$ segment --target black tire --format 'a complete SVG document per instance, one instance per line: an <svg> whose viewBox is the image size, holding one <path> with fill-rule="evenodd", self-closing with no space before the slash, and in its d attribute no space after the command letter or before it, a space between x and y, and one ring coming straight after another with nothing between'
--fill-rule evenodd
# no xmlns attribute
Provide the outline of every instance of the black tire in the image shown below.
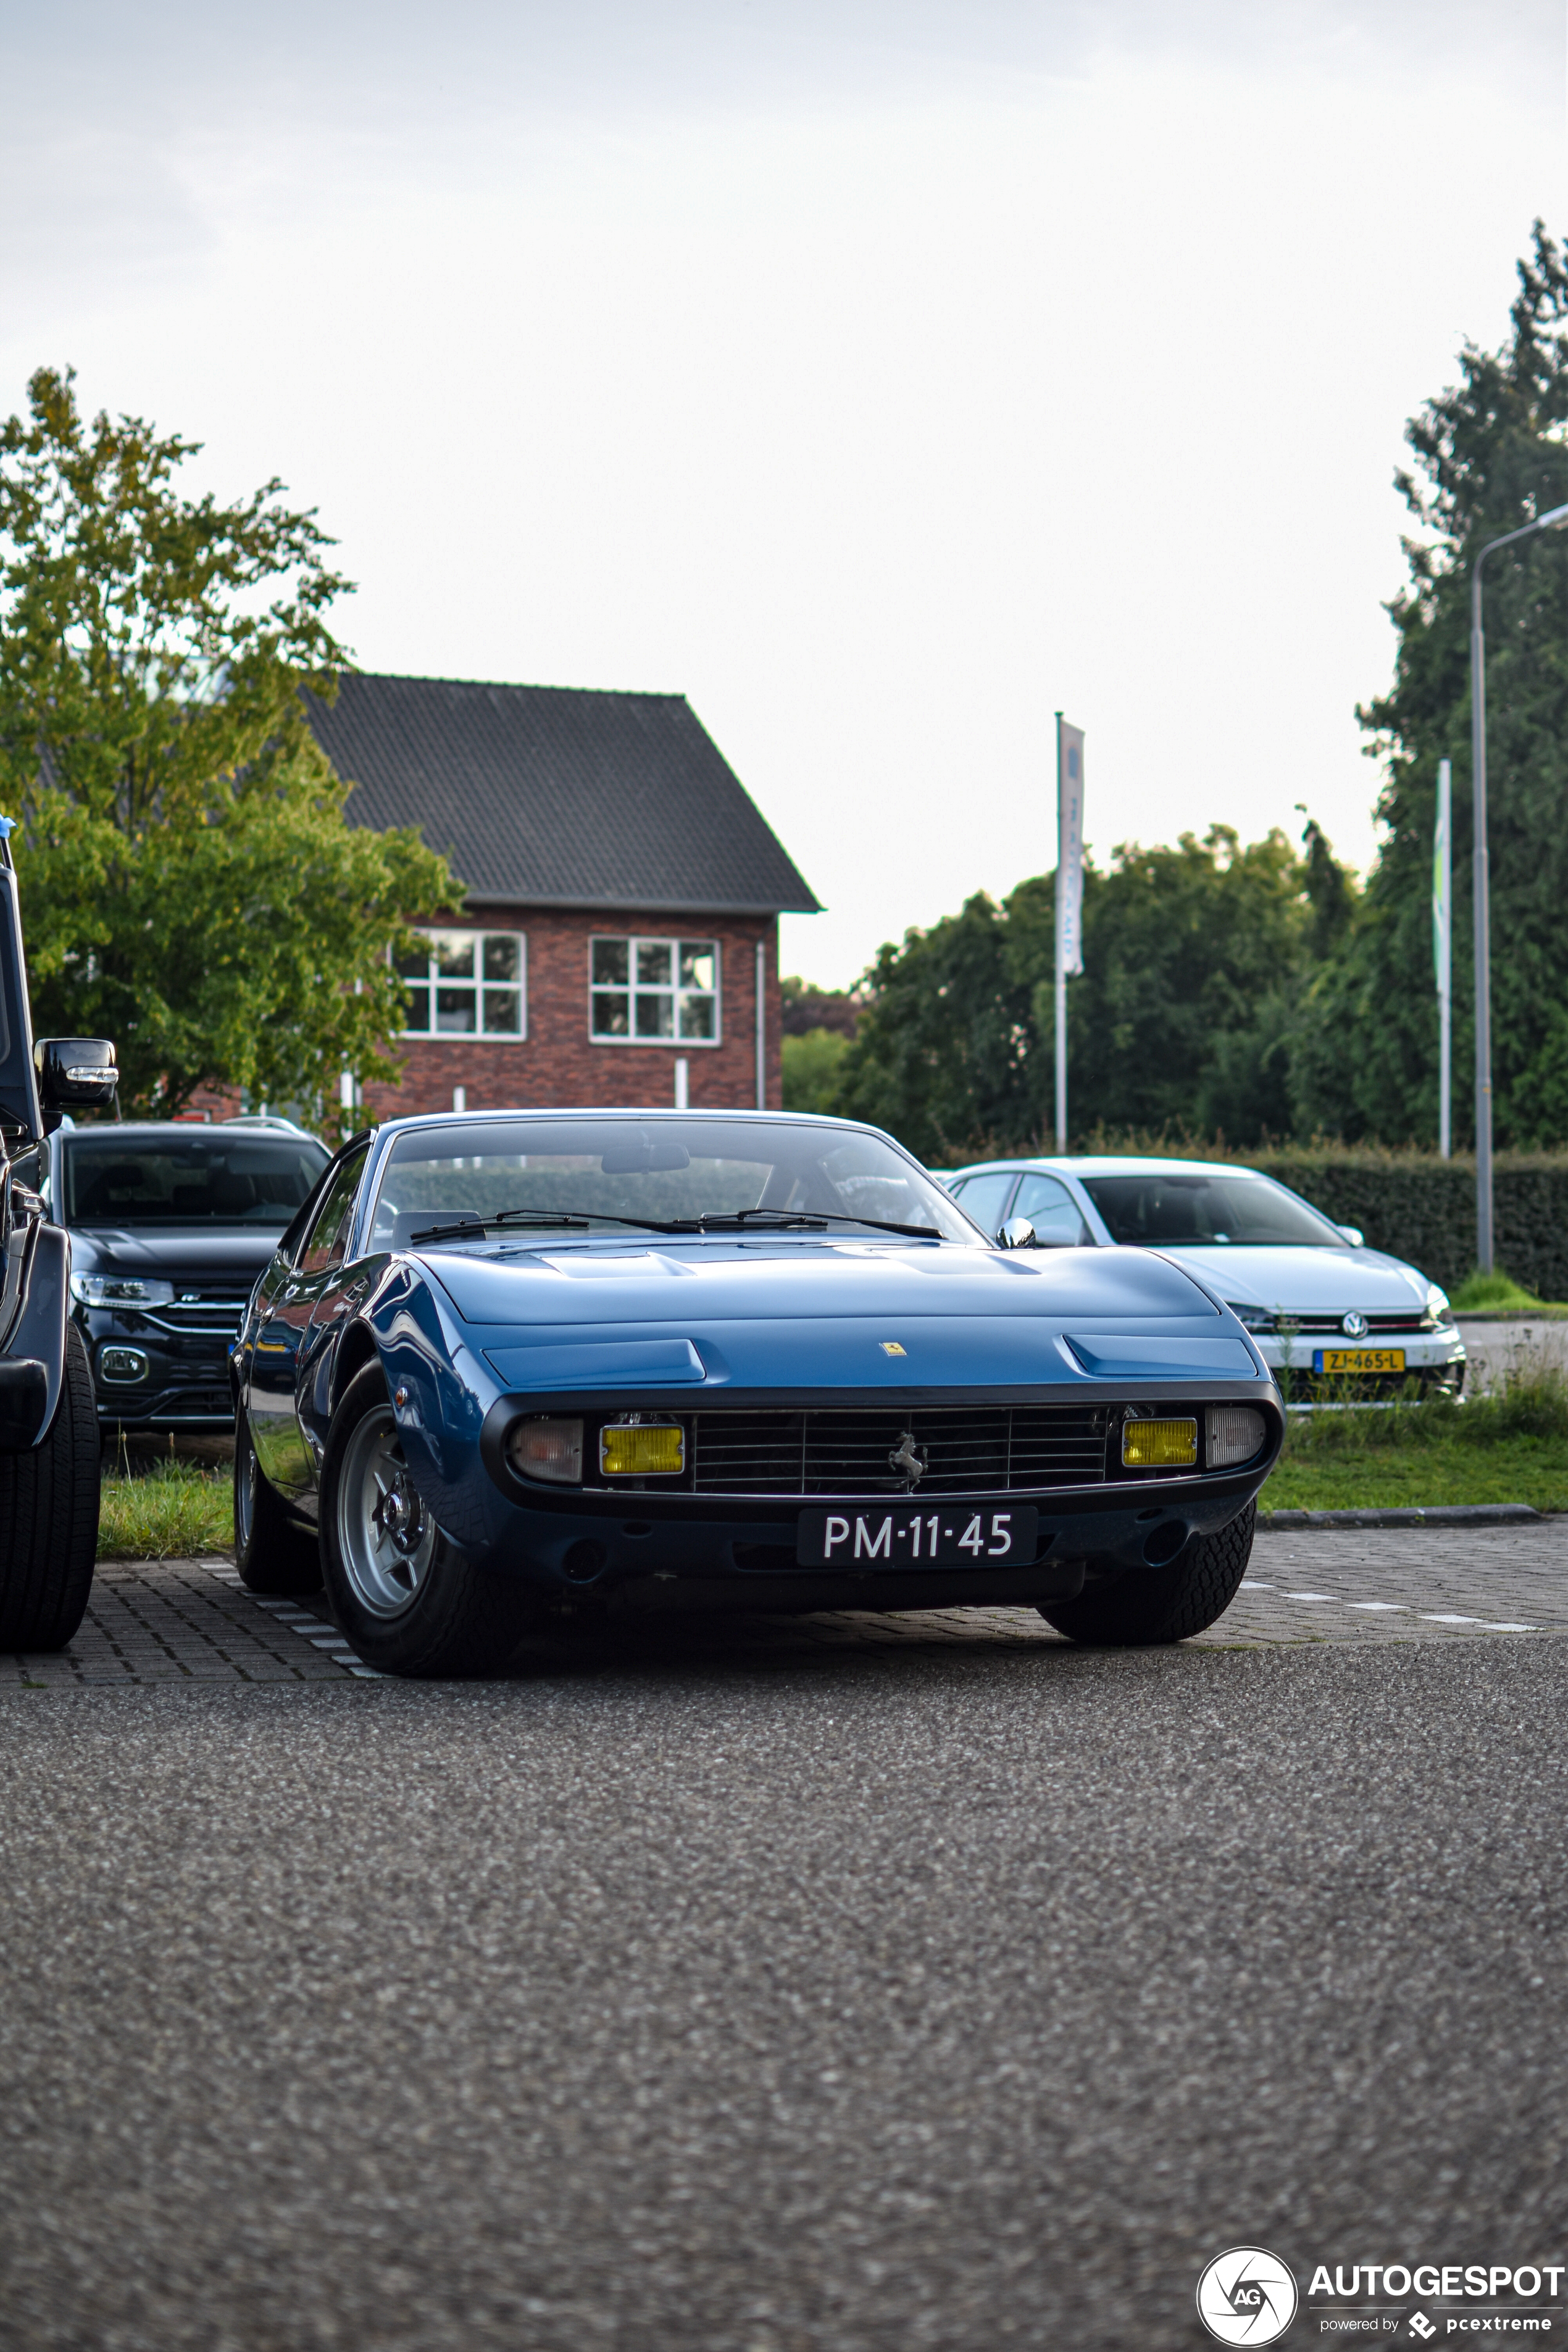
<svg viewBox="0 0 1568 2352"><path fill-rule="evenodd" d="M90 1593L100 1521L100 1443L93 1384L85 1342L75 1322L68 1324L63 1379L53 1422L40 1444L26 1454L0 1456L0 1652L49 1652L67 1645L79 1628Z"/></svg>
<svg viewBox="0 0 1568 2352"><path fill-rule="evenodd" d="M1076 1600L1041 1607L1040 1613L1058 1631L1080 1643L1120 1647L1169 1644L1192 1636L1213 1625L1227 1608L1242 1580L1251 1552L1255 1532L1256 1505L1250 1502L1237 1517L1215 1534L1194 1537L1173 1565L1160 1569L1131 1570L1112 1582L1091 1588Z"/></svg>
<svg viewBox="0 0 1568 2352"><path fill-rule="evenodd" d="M316 1534L290 1517L281 1498L267 1480L257 1457L246 1412L241 1405L237 1419L234 1466L234 1511L237 1567L243 1585L253 1592L267 1595L304 1595L318 1591L323 1580Z"/></svg>
<svg viewBox="0 0 1568 2352"><path fill-rule="evenodd" d="M450 1544L426 1511L403 1461L387 1390L379 1367L372 1364L352 1381L332 1415L321 1475L321 1550L325 1583L333 1618L363 1662L389 1673L416 1677L468 1677L500 1672L538 1615L533 1598L521 1582L476 1569ZM374 1483L385 1502L389 1485L397 1507L395 1515L383 1509L374 1536L364 1499Z"/></svg>

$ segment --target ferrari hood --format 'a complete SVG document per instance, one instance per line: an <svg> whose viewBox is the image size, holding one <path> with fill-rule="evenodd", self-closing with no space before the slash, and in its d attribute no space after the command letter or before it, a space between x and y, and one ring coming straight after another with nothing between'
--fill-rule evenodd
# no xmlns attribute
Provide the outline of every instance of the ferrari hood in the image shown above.
<svg viewBox="0 0 1568 2352"><path fill-rule="evenodd" d="M863 1389L1194 1377L1233 1380L1264 1377L1238 1328L1181 1268L1151 1254L1091 1250L1016 1253L830 1240L787 1244L763 1239L683 1245L428 1252L419 1264L446 1294L496 1375L516 1389L613 1385L784 1387L826 1383Z"/></svg>

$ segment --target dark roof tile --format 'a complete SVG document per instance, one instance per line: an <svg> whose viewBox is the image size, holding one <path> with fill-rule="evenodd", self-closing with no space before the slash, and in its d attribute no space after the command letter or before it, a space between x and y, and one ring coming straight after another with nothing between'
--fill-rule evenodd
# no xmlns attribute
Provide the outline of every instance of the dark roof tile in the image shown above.
<svg viewBox="0 0 1568 2352"><path fill-rule="evenodd" d="M608 907L712 913L817 911L818 902L682 696L530 687L345 673L333 706L306 697L310 725L338 774L357 785L346 809L351 821L380 828L417 825L430 847L447 855L473 900L559 907Z"/></svg>

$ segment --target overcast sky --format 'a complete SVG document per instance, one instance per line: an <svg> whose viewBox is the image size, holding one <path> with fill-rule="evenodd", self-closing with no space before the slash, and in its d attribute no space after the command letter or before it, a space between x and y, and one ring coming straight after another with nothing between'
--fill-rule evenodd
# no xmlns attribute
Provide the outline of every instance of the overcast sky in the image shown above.
<svg viewBox="0 0 1568 2352"><path fill-rule="evenodd" d="M1358 866L1373 856L1376 772L1361 755L1353 705L1387 683L1404 512L1390 486L1407 415L1453 378L1461 340L1498 341L1533 215L1566 229L1564 0L583 0L115 6L0 0L0 415L19 406L36 365L75 363L85 404L136 412L205 440L201 482L234 495L275 472L320 513L358 588L340 625L366 668L687 693L830 911L785 922L784 968L842 985L892 936L1051 864L1056 708L1086 729L1087 829L1095 854L1224 820L1252 838L1307 803Z"/></svg>

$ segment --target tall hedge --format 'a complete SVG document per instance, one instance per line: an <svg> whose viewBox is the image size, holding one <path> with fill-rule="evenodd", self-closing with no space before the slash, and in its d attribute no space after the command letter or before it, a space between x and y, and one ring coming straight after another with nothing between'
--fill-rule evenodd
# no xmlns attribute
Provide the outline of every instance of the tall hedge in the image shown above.
<svg viewBox="0 0 1568 2352"><path fill-rule="evenodd" d="M1225 1155L1264 1171L1305 1197L1336 1223L1359 1226L1368 1244L1410 1262L1447 1289L1458 1287L1477 1263L1474 1159L1346 1147L1279 1147L1265 1151ZM1500 1267L1543 1299L1568 1299L1568 1152L1502 1152L1494 1160L1495 1258Z"/></svg>

